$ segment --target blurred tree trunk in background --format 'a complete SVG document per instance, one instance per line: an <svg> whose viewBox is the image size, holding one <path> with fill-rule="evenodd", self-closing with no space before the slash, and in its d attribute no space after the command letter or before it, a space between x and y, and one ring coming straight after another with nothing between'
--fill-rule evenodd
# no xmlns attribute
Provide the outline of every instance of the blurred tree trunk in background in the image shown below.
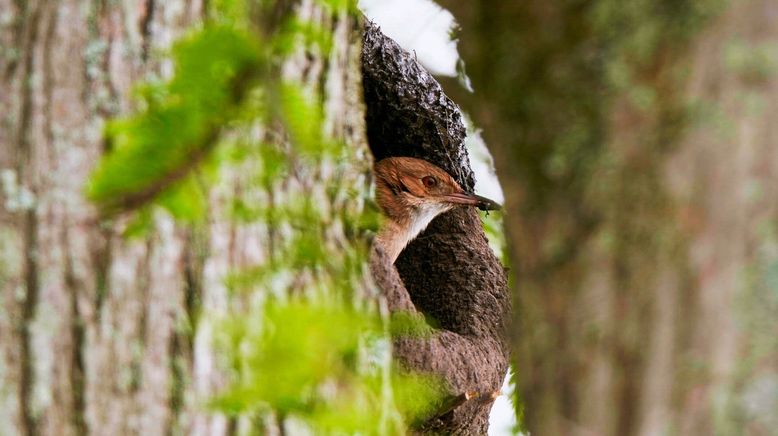
<svg viewBox="0 0 778 436"><path fill-rule="evenodd" d="M235 431L235 423L220 415L206 413L206 401L223 383L218 357L211 350L212 325L198 320L201 304L218 312L233 303L223 283L226 272L255 263L273 249L273 230L270 226L240 225L229 219L224 206L243 189L239 174L226 174L211 195L207 224L180 224L162 212L153 216L153 230L136 239L124 238L129 220L99 221L95 208L84 199L84 183L106 147L102 132L104 120L133 110L132 85L136 80L170 76L172 64L159 56L190 25L203 19L206 0L156 1L152 0L94 1L54 0L0 1L0 166L2 187L0 211L0 434L222 434ZM363 144L364 117L359 100L359 34L356 20L348 15L331 17L313 2L290 2L302 17L333 33L330 58L303 53L292 55L284 66L284 77L310 86L326 107L325 128L329 136L349 144ZM369 161L366 157L348 176L363 179Z"/></svg>
<svg viewBox="0 0 778 436"><path fill-rule="evenodd" d="M475 90L468 108L482 127L506 193L506 225L516 281L515 326L516 375L528 430L535 435L777 434L778 364L778 223L778 149L776 145L778 102L778 4L770 0L719 1L551 2L530 0L518 2L446 2L462 26L459 45Z"/></svg>

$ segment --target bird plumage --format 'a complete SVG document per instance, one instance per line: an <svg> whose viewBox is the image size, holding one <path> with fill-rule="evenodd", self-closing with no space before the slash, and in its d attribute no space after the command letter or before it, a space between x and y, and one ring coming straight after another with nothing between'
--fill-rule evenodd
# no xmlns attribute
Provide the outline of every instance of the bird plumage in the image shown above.
<svg viewBox="0 0 778 436"><path fill-rule="evenodd" d="M377 239L393 263L405 247L424 230L433 219L440 214L458 206L472 206L487 210L497 209L499 205L489 199L465 192L451 176L439 167L421 159L406 157L392 157L381 160L374 165L374 171L376 178L376 200L388 219L379 233Z"/></svg>

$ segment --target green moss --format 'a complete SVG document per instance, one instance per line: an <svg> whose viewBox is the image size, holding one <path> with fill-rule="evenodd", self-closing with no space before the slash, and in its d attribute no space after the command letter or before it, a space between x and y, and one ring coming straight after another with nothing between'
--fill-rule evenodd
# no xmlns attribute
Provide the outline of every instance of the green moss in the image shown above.
<svg viewBox="0 0 778 436"><path fill-rule="evenodd" d="M766 43L756 44L747 42L740 39L735 39L728 42L725 47L722 61L725 68L737 74L744 83L754 86L765 84L769 79L775 75L778 70L778 45L774 43Z"/></svg>
<svg viewBox="0 0 778 436"><path fill-rule="evenodd" d="M392 337L423 337L431 335L434 332L422 315L405 312L395 312L391 314L390 321L390 330Z"/></svg>

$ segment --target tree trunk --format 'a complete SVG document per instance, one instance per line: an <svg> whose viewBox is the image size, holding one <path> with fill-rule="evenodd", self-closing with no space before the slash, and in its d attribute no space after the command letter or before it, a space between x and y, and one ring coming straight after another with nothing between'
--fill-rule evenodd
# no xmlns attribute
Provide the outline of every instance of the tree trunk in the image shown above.
<svg viewBox="0 0 778 436"><path fill-rule="evenodd" d="M428 339L396 338L394 345L395 355L405 368L442 378L447 384L449 396L462 398L469 393L479 395L476 399L446 410L438 417L425 423L421 428L435 434L486 434L489 412L507 371L509 350L506 336L510 310L505 270L489 246L477 212L471 208L459 208L441 215L401 253L395 264L400 275L386 258L374 262L373 269L378 285L385 293L390 310L423 314L437 330ZM474 178L464 144L465 130L460 110L443 92L440 86L410 55L381 33L376 25L367 24L362 59L364 95L367 115L367 132L372 152L377 160L393 156L410 156L424 159L446 170L465 189L472 193Z"/></svg>
<svg viewBox="0 0 778 436"><path fill-rule="evenodd" d="M132 86L139 79L170 76L170 62L160 57L189 25L203 20L206 2L137 0L80 2L70 0L1 2L0 35L0 145L0 165L2 189L0 211L0 356L0 434L225 434L236 430L225 416L209 412L204 405L224 385L223 356L214 355L212 317L199 318L202 306L212 315L224 314L229 306L240 305L224 286L226 273L252 265L272 251L273 229L268 226L245 225L230 219L224 205L243 194L240 171L224 175L210 195L207 224L178 223L165 213L153 213L153 229L138 237L126 237L132 222L127 216L104 222L83 196L85 182L106 147L101 130L105 120L133 110ZM365 185L365 174L369 170L359 86L359 22L347 13L333 15L313 1L289 2L301 18L333 33L332 49L328 56L302 51L291 56L283 66L284 78L302 83L324 103L326 135L353 146L357 160L343 173L320 167L318 177L337 177ZM325 185L311 194L331 201L334 224L343 208L363 208L363 202L325 192ZM343 227L333 224L326 233L334 245L342 237ZM317 182L303 174L289 190Z"/></svg>
<svg viewBox="0 0 778 436"><path fill-rule="evenodd" d="M492 150L506 194L506 225L516 277L516 372L528 430L538 435L774 434L778 371L776 332L775 264L778 161L774 142L776 103L776 4L767 0L732 1L722 13L721 2L638 2L629 7L611 2L507 2L499 7L475 2L448 2L462 26L461 48L475 91L470 105Z"/></svg>

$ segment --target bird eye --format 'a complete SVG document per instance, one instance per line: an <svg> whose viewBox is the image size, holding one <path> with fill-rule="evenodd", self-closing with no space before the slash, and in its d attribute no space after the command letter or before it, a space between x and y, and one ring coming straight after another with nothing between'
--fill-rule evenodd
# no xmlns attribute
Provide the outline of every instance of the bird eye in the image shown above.
<svg viewBox="0 0 778 436"><path fill-rule="evenodd" d="M436 178L432 176L426 176L421 179L426 188L432 188L436 186L437 186L437 182L438 182Z"/></svg>

